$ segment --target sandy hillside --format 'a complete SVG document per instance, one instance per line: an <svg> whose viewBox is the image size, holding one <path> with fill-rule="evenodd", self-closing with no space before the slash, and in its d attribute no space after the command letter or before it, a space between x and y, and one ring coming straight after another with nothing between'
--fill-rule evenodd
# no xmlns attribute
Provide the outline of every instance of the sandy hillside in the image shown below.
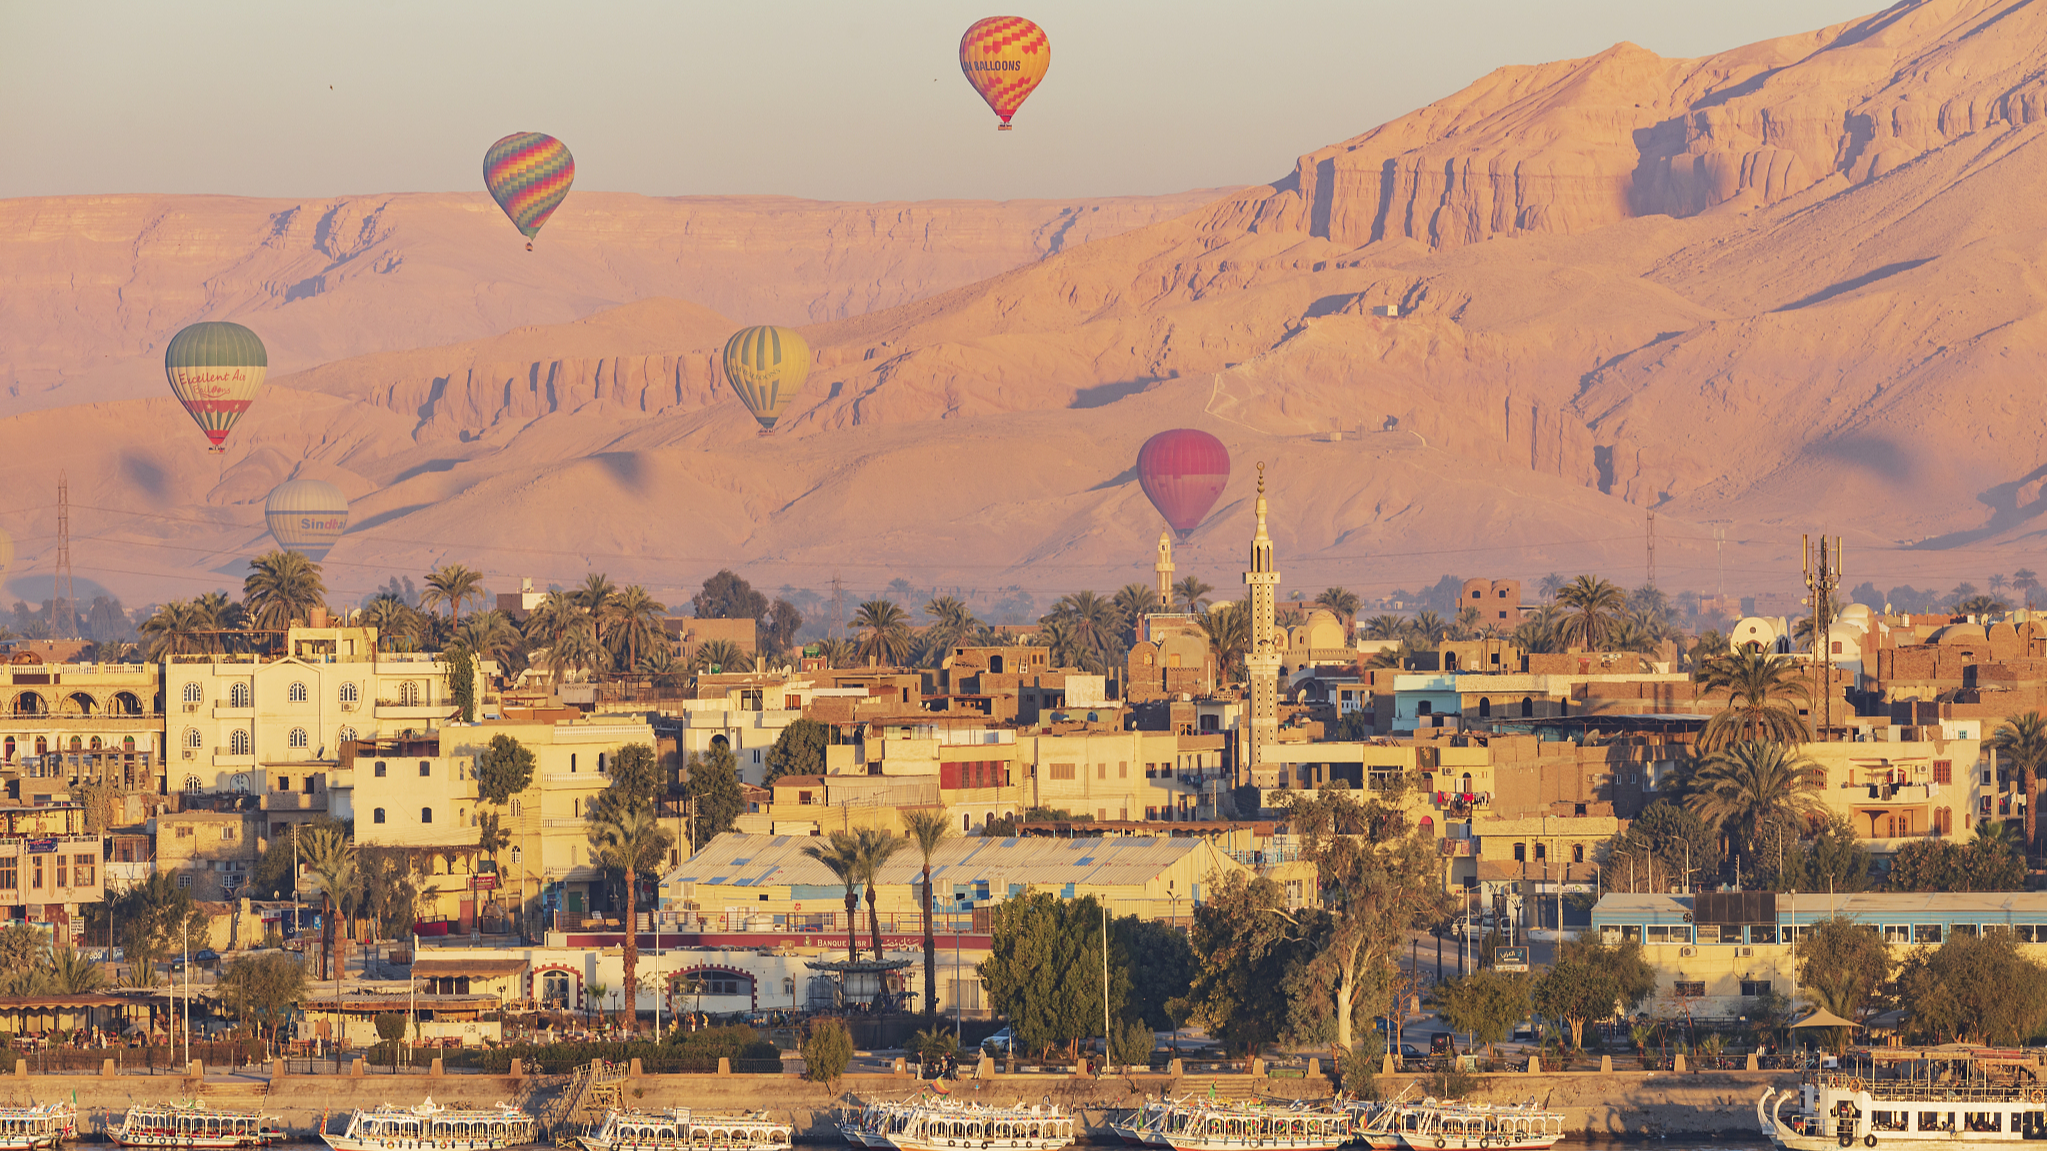
<svg viewBox="0 0 2047 1151"><path fill-rule="evenodd" d="M1847 535L1851 582L1951 584L2045 560L2030 535L2043 484L2040 230L2028 205L2046 192L2047 10L2012 0L1923 0L1840 26L1693 60L1666 60L1626 43L1587 59L1500 70L1441 102L1304 157L1285 178L1029 260L965 285L879 290L888 244L862 256L856 289L825 286L805 297L819 366L776 437L761 439L714 374L720 334L767 306L717 291L643 291L603 312L587 260L557 306L581 319L456 341L415 336L450 313L488 330L493 280L415 296L348 287L395 319L372 353L283 374L219 469L164 400L20 415L4 434L39 449L0 461L0 478L18 486L46 473L56 451L120 453L88 480L95 508L168 507L179 518L112 525L79 559L208 582L262 541L256 507L269 485L294 472L332 477L357 499L358 526L333 556L336 583L352 588L453 555L495 573L568 580L590 564L673 593L723 563L742 563L766 584L913 581L1053 591L1146 579L1158 524L1128 471L1138 443L1165 426L1203 426L1225 439L1239 464L1229 492L1182 558L1182 569L1233 586L1247 532L1251 461L1270 460L1281 567L1294 588L1413 586L1444 570L1526 576L1591 568L1639 581L1652 509L1664 587L1788 589L1800 531ZM605 230L597 202L577 226L543 234L546 259L572 261ZM731 267L787 267L787 252L744 240ZM509 293L537 311L538 283Z"/></svg>

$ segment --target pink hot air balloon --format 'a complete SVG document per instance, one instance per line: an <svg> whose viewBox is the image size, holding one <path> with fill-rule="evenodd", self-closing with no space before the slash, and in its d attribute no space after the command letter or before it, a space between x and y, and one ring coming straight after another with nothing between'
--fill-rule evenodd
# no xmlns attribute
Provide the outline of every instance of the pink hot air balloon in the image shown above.
<svg viewBox="0 0 2047 1151"><path fill-rule="evenodd" d="M1207 432L1191 429L1175 429L1156 434L1144 443L1138 455L1137 468L1140 485L1155 507L1183 541L1200 525L1226 486L1230 470L1229 454L1221 441Z"/></svg>

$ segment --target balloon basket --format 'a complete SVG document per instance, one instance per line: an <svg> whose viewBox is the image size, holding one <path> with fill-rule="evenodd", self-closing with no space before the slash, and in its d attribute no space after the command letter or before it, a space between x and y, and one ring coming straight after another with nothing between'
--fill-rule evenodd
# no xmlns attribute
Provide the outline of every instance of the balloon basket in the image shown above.
<svg viewBox="0 0 2047 1151"><path fill-rule="evenodd" d="M997 131L1012 131L1013 129L1012 125L1006 122L1005 122L998 125Z"/></svg>
<svg viewBox="0 0 2047 1151"><path fill-rule="evenodd" d="M225 456L225 449L224 445L210 446L206 449L207 453L219 456Z"/></svg>
<svg viewBox="0 0 2047 1151"><path fill-rule="evenodd" d="M768 438L774 435L773 429L769 428L757 430L756 434L757 438Z"/></svg>
<svg viewBox="0 0 2047 1151"><path fill-rule="evenodd" d="M525 246L525 250L529 252L534 251L534 242L528 241Z"/></svg>

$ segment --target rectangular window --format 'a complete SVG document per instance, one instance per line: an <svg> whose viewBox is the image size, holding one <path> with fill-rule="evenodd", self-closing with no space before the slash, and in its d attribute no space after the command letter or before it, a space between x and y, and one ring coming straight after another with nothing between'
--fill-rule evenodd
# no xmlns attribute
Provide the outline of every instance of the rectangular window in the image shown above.
<svg viewBox="0 0 2047 1151"><path fill-rule="evenodd" d="M1075 765L1071 763L1052 763L1050 767L1050 778L1054 780L1075 780Z"/></svg>
<svg viewBox="0 0 2047 1151"><path fill-rule="evenodd" d="M58 855L55 860L55 886L60 889L70 886L66 856Z"/></svg>
<svg viewBox="0 0 2047 1151"><path fill-rule="evenodd" d="M1106 762L1097 764L1097 779L1106 779Z"/></svg>
<svg viewBox="0 0 2047 1151"><path fill-rule="evenodd" d="M38 855L32 857L31 880L31 888L38 891L44 889L46 882L45 857Z"/></svg>
<svg viewBox="0 0 2047 1151"><path fill-rule="evenodd" d="M1118 778L1128 778L1128 762L1119 762L1119 771Z"/></svg>
<svg viewBox="0 0 2047 1151"><path fill-rule="evenodd" d="M431 776L431 766L430 761L419 761L418 775L423 778Z"/></svg>
<svg viewBox="0 0 2047 1151"><path fill-rule="evenodd" d="M1698 998L1705 996L1705 984L1701 981L1674 981L1673 986L1673 993L1679 997Z"/></svg>
<svg viewBox="0 0 2047 1151"><path fill-rule="evenodd" d="M1740 994L1745 997L1759 997L1766 996L1771 993L1772 985L1771 981L1765 980L1744 980L1740 982L1741 990Z"/></svg>
<svg viewBox="0 0 2047 1151"><path fill-rule="evenodd" d="M193 828L188 825L180 825L175 827L174 838L181 839L193 838Z"/></svg>
<svg viewBox="0 0 2047 1151"><path fill-rule="evenodd" d="M1933 782L1937 784L1952 784L1952 760L1935 760L1932 765L1933 773Z"/></svg>
<svg viewBox="0 0 2047 1151"><path fill-rule="evenodd" d="M0 858L0 890L13 891L18 890L18 859L14 857Z"/></svg>
<svg viewBox="0 0 2047 1151"><path fill-rule="evenodd" d="M383 761L377 761L374 765L374 771L373 773L376 778L382 778L386 777L387 769L387 764Z"/></svg>
<svg viewBox="0 0 2047 1151"><path fill-rule="evenodd" d="M232 826L222 826L220 829L220 837L222 841L234 841L236 838L236 829Z"/></svg>
<svg viewBox="0 0 2047 1151"><path fill-rule="evenodd" d="M1938 944L1942 942L1942 929L1940 925L1916 925L1914 929L1914 943Z"/></svg>
<svg viewBox="0 0 2047 1151"><path fill-rule="evenodd" d="M73 881L75 886L83 887L95 885L97 857L91 854L80 854L73 857Z"/></svg>
<svg viewBox="0 0 2047 1151"><path fill-rule="evenodd" d="M1976 924L1952 924L1949 929L1952 935L1958 937L1974 937L1978 935L1978 929Z"/></svg>

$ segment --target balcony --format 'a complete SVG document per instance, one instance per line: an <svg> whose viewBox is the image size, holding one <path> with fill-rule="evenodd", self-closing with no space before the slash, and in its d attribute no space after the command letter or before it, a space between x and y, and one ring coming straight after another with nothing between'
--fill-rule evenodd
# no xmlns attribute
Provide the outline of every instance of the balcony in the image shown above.
<svg viewBox="0 0 2047 1151"><path fill-rule="evenodd" d="M253 719L255 715L254 706L240 707L216 703L211 710L213 717L217 719Z"/></svg>
<svg viewBox="0 0 2047 1151"><path fill-rule="evenodd" d="M431 704L414 701L378 700L374 707L374 716L378 719L407 720L433 720L451 717L456 711L454 703Z"/></svg>
<svg viewBox="0 0 2047 1151"><path fill-rule="evenodd" d="M254 751L238 753L228 748L214 748L211 763L216 767L247 767L252 768L256 765Z"/></svg>

